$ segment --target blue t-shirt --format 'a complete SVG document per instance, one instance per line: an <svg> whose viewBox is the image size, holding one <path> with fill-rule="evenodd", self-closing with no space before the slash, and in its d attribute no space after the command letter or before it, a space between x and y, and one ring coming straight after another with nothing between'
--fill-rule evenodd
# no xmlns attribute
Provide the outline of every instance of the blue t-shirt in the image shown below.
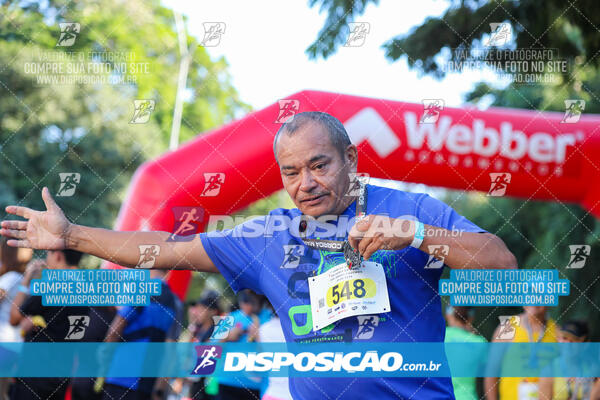
<svg viewBox="0 0 600 400"><path fill-rule="evenodd" d="M437 290L442 269L424 269L429 257L426 253L411 247L396 251L378 251L368 260L381 263L386 272L391 311L370 317L362 316L345 318L322 330L313 333L307 277L315 271L323 271L343 261L343 254L320 252L305 246L300 239L287 229L279 229L284 216L291 219L302 215L298 209L277 209L270 212L269 216L256 218L239 225L230 230L209 232L200 234L204 249L235 292L247 288L266 295L280 318L286 341L303 343L336 341L411 342L444 342L445 323ZM290 378L290 390L295 399L333 398L340 399L364 398L365 394L378 399L404 398L443 399L453 398L451 378ZM463 230L467 232L486 232L443 203L425 194L410 193L367 184L367 214L387 215L392 218L415 218L427 225L453 230ZM340 222L356 216L356 207L356 201L343 212ZM257 227L266 225L266 234L256 236ZM291 263L288 254L296 254ZM343 233L345 238L347 230L341 229Z"/></svg>

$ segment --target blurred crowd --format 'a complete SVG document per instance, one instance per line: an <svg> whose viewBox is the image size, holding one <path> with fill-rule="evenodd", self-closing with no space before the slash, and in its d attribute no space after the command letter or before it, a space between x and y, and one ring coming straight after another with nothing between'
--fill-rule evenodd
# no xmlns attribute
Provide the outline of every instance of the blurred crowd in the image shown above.
<svg viewBox="0 0 600 400"><path fill-rule="evenodd" d="M32 250L9 247L3 237L0 242L0 342L193 342L204 343L235 342L285 342L280 321L266 298L247 290L239 292L235 303L211 290L206 290L199 299L183 304L166 283L169 272L151 269L151 277L163 280L161 295L152 297L149 306L99 307L52 307L43 305L40 296L30 296L29 289L31 280L39 277L43 268L64 269L77 268L83 254L71 250L47 251L45 260L34 259ZM173 400L182 399L205 400L249 399L277 400L291 399L286 378L198 377L187 378L0 378L0 400L14 399L132 400L136 399ZM491 338L484 338L473 324L475 310L471 307L449 307L446 311L447 328L446 342L484 343L489 340L496 342L583 342L589 339L588 321L570 320L560 324L548 317L547 307L523 307L523 313L503 319ZM546 378L452 378L457 400L487 399L492 400L534 399L547 400L600 400L600 380L593 378ZM17 356L0 346L0 362ZM120 363L127 354L114 353L111 362Z"/></svg>
<svg viewBox="0 0 600 400"><path fill-rule="evenodd" d="M552 370L542 374L550 377L511 377L511 365L516 359L516 354L507 349L504 354L502 348L497 348L493 358L499 364L497 368L501 371L502 378L488 377L481 379L464 377L452 379L456 400L475 400L479 399L494 400L523 400L527 399L550 400L600 400L600 379L591 377L552 377ZM536 343L579 343L589 341L589 322L582 320L566 320L560 324L548 316L548 306L524 306L521 314L503 317L491 338L491 342ZM488 342L473 324L475 311L474 307L448 307L445 315L447 323L445 342L483 343ZM573 362L577 364L577 354L561 354L556 360ZM486 360L486 353L472 359ZM473 346L473 352L481 347ZM557 367L555 371L561 370Z"/></svg>
<svg viewBox="0 0 600 400"><path fill-rule="evenodd" d="M206 290L199 299L183 304L166 283L169 272L164 270L151 270L151 278L162 280L161 295L151 297L150 305L114 307L44 306L40 296L30 296L29 289L31 280L40 278L42 269L65 269L78 268L83 254L72 250L46 251L46 259L33 259L33 252L29 249L8 247L6 239L0 238L0 342L196 342L200 343L235 342L285 342L279 319L265 297L249 291L238 292L237 301L233 303L216 291ZM154 400L199 399L264 399L269 400L290 399L287 378L252 379L240 377L232 378L163 378L109 377L105 378L0 378L0 400L42 399L47 400L127 400L150 399ZM6 348L0 346L0 362L17 356ZM117 352L111 355L111 363L122 363L127 354Z"/></svg>

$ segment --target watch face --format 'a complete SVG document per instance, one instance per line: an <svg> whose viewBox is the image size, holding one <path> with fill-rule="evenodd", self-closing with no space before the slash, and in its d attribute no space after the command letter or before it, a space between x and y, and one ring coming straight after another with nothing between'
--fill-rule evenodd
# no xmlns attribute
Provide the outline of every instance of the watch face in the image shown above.
<svg viewBox="0 0 600 400"><path fill-rule="evenodd" d="M343 246L343 252L346 262L350 268L356 268L360 267L363 260L362 256L360 255L358 251L353 250L348 241L346 241Z"/></svg>

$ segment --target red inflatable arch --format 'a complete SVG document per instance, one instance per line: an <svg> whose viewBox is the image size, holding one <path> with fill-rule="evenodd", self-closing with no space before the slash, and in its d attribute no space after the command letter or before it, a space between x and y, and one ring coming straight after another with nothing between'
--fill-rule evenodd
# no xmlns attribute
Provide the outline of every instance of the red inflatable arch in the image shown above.
<svg viewBox="0 0 600 400"><path fill-rule="evenodd" d="M505 195L524 198L579 203L595 216L600 218L600 154L599 115L572 114L523 110L494 108L483 111L472 108L444 108L440 100L423 101L426 105L307 90L295 94L270 106L196 138L175 151L142 165L136 172L116 225L118 230L156 230L173 231L176 215L181 215L181 207L201 207L204 212L197 229L204 229L209 215L230 214L282 188L279 171L272 152L273 137L283 122L295 112L312 111L327 112L342 121L359 150L359 171L374 177L466 190L489 191L495 173L511 173ZM180 297L184 297L190 278L190 271L178 271L170 277L170 285ZM207 184L216 177L224 183L211 186Z"/></svg>

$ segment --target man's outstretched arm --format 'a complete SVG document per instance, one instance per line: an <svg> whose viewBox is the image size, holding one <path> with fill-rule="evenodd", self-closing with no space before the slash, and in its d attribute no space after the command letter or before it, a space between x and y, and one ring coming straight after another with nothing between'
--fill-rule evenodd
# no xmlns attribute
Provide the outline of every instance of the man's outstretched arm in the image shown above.
<svg viewBox="0 0 600 400"><path fill-rule="evenodd" d="M199 236L190 241L166 241L171 234L167 232L123 232L83 226L70 223L60 208L53 199L48 190L45 186L42 191L42 197L47 209L46 211L36 211L26 207L14 206L5 207L8 213L23 217L27 221L2 221L0 235L13 238L7 242L9 246L48 250L73 249L83 253L90 254L126 267L136 267L140 259L140 245L160 245L160 251L155 260L153 268L164 269L189 269L207 272L219 272L204 249Z"/></svg>

